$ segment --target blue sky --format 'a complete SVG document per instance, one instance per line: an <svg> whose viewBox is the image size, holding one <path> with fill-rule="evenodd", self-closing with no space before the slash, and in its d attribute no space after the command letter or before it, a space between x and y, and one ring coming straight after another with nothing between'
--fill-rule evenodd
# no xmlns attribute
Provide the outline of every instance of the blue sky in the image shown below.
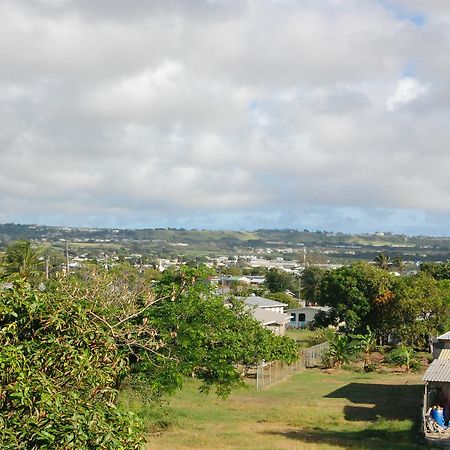
<svg viewBox="0 0 450 450"><path fill-rule="evenodd" d="M4 0L0 5L0 222L36 223L62 225L132 227L170 226L223 229L300 228L354 232L392 231L396 233L450 235L449 133L450 113L450 3L445 1L407 0L197 0L190 1L50 0Z"/></svg>

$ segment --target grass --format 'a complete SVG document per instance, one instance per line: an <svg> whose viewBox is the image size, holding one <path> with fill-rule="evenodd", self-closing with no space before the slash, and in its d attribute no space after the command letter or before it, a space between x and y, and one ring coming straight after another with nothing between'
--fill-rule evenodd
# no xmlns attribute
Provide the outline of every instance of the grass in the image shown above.
<svg viewBox="0 0 450 450"><path fill-rule="evenodd" d="M307 348L317 344L316 340L317 340L315 331L312 331L308 329L302 329L288 328L285 335L296 341L300 348Z"/></svg>
<svg viewBox="0 0 450 450"><path fill-rule="evenodd" d="M248 388L235 392L226 400L199 393L197 382L188 380L184 389L171 399L169 404L158 406L144 406L131 396L123 395L122 402L131 409L139 412L146 422L148 431L146 449L170 450L185 449L324 449L338 448L345 449L402 449L407 450L427 448L418 443L418 423L423 387L417 374L388 373L384 374L311 370L298 373L287 380L260 391Z"/></svg>

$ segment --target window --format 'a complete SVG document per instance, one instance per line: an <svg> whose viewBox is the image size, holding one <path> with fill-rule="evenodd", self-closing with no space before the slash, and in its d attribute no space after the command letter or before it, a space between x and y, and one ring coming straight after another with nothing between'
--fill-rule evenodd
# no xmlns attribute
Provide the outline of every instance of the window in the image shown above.
<svg viewBox="0 0 450 450"><path fill-rule="evenodd" d="M306 317L304 313L299 313L298 317L298 321L301 322L306 322Z"/></svg>
<svg viewBox="0 0 450 450"><path fill-rule="evenodd" d="M291 313L291 317L290 320L291 322L295 322L296 320L296 313Z"/></svg>

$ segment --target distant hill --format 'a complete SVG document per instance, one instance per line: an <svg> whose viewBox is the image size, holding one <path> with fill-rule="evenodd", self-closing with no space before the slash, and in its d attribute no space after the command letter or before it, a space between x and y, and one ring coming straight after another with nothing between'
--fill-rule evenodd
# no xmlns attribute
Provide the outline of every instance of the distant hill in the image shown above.
<svg viewBox="0 0 450 450"><path fill-rule="evenodd" d="M396 235L390 233L356 234L335 233L326 231L315 231L287 229L260 229L252 231L237 231L191 230L172 228L138 229L63 227L7 223L0 225L0 248L4 248L9 242L24 239L57 247L63 246L66 241L70 242L72 252L105 249L109 251L134 252L163 256L184 255L188 257L211 255L236 255L248 253L263 254L273 257L281 255L286 259L301 259L304 248L308 250L308 255L315 255L329 261L336 261L360 259L373 259L380 251L392 257L401 256L406 260L416 261L423 260L446 260L450 258L450 237L440 237Z"/></svg>

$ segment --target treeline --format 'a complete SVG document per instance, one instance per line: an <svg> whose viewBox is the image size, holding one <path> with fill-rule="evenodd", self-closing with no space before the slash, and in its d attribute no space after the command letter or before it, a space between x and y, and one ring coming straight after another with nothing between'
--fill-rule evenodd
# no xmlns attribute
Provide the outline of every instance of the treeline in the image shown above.
<svg viewBox="0 0 450 450"><path fill-rule="evenodd" d="M49 276L39 250L23 241L8 247L0 266L0 441L2 449L136 449L142 447L144 432L139 417L121 409L117 403L118 391L128 384L145 393L150 399L158 399L182 387L185 376L201 379L202 390L212 390L224 397L234 387L242 383L242 376L247 368L264 360L294 361L298 355L295 345L289 338L276 336L259 325L239 302L225 308L222 299L213 294L206 280L208 273L202 269L183 267L179 270L166 270L159 279L150 279L128 264L119 264L107 272L94 264L69 275L54 271Z"/></svg>
<svg viewBox="0 0 450 450"><path fill-rule="evenodd" d="M419 348L426 348L431 338L448 330L450 326L450 263L424 263L417 275L397 276L387 270L366 262L359 262L351 265L328 271L315 267L308 268L302 275L304 293L307 300L330 307L330 311L317 314L315 322L316 326L336 326L346 333L364 333L368 326L374 332L379 342L384 343L395 341Z"/></svg>

